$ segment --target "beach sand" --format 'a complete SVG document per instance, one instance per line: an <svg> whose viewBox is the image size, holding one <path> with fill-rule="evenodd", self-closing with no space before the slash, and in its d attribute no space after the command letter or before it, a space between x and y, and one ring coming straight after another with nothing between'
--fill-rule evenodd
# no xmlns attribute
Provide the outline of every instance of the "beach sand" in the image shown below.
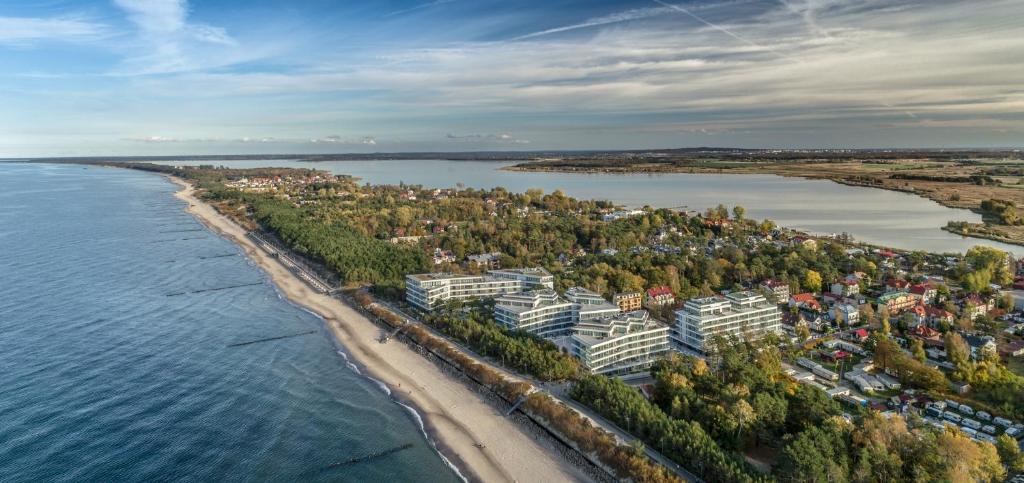
<svg viewBox="0 0 1024 483"><path fill-rule="evenodd" d="M195 196L192 186L179 178L169 177L183 188L175 196L188 203L188 211L212 230L239 245L253 262L268 274L281 293L291 301L319 315L350 358L370 376L386 384L398 402L412 406L421 414L427 430L444 456L454 463L465 477L472 481L512 481L527 482L590 481L589 477L581 470L564 459L549 441L537 440L462 383L448 376L432 363L402 343L379 344L380 328L341 300L316 292L275 259L259 248L247 237L244 229Z"/></svg>

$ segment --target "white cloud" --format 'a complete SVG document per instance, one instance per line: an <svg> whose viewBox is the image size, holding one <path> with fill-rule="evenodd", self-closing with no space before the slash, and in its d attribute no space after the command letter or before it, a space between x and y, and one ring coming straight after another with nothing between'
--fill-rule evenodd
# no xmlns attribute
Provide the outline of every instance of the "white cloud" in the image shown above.
<svg viewBox="0 0 1024 483"><path fill-rule="evenodd" d="M115 4L127 12L129 19L144 31L158 33L171 33L179 31L186 26L187 6L186 0L115 0Z"/></svg>
<svg viewBox="0 0 1024 483"><path fill-rule="evenodd" d="M471 141L497 143L514 144L530 144L529 140L516 138L509 134L502 133L498 134L469 134L459 135L451 133L446 134L446 139L461 141Z"/></svg>
<svg viewBox="0 0 1024 483"><path fill-rule="evenodd" d="M188 22L188 0L115 0L115 4L125 12L128 18L137 28L137 33L140 45L128 45L129 54L123 66L114 73L123 75L156 74L198 70L224 64L238 59L238 54L224 50L239 45L223 28L200 23Z"/></svg>
<svg viewBox="0 0 1024 483"><path fill-rule="evenodd" d="M377 143L375 137L364 137L356 139L343 138L343 137L337 135L325 136L327 137L309 139L309 142L315 144L333 144L356 145L362 144L363 145L376 145Z"/></svg>
<svg viewBox="0 0 1024 483"><path fill-rule="evenodd" d="M285 138L263 137L251 137L247 136L236 138L189 138L156 135L152 136L122 138L123 141L152 144L169 143L216 144L249 144L253 143L262 144L326 144L349 145L377 145L376 137L369 136L358 138L346 138L336 135L314 138Z"/></svg>
<svg viewBox="0 0 1024 483"><path fill-rule="evenodd" d="M54 41L71 42L97 40L109 34L105 25L89 21L82 18L72 17L39 18L19 17L0 17L0 45L6 44L23 45L39 41Z"/></svg>

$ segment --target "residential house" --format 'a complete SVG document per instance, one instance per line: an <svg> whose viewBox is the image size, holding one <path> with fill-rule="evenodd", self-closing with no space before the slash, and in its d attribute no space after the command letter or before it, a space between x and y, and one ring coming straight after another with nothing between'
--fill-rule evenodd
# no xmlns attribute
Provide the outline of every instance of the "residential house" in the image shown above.
<svg viewBox="0 0 1024 483"><path fill-rule="evenodd" d="M828 327L828 323L823 319L820 313L806 310L800 310L795 325L796 327L805 326L814 331L819 332L823 332Z"/></svg>
<svg viewBox="0 0 1024 483"><path fill-rule="evenodd" d="M972 319L976 319L988 314L988 312L995 308L994 299L987 300L977 294L970 294L962 299L962 305L963 313Z"/></svg>
<svg viewBox="0 0 1024 483"><path fill-rule="evenodd" d="M846 279L844 279L831 284L830 293L844 297L851 297L860 293L860 286L857 281Z"/></svg>
<svg viewBox="0 0 1024 483"><path fill-rule="evenodd" d="M795 294L790 296L788 303L790 307L795 307L801 309L811 310L821 312L821 306L812 293L802 293L800 294Z"/></svg>
<svg viewBox="0 0 1024 483"><path fill-rule="evenodd" d="M997 354L997 346L994 338L990 336L979 336L969 335L964 338L965 341L971 349L971 357L976 360L981 359L986 353Z"/></svg>
<svg viewBox="0 0 1024 483"><path fill-rule="evenodd" d="M769 298L779 303L788 300L790 296L790 291L789 284L783 281L772 279L767 279L760 284L760 286L769 296Z"/></svg>
<svg viewBox="0 0 1024 483"><path fill-rule="evenodd" d="M500 252L493 252L491 253L486 253L475 255L470 255L466 257L471 266L472 265L481 268L500 268Z"/></svg>
<svg viewBox="0 0 1024 483"><path fill-rule="evenodd" d="M918 325L909 331L909 337L921 340L925 346L939 348L944 347L944 341L941 333L925 325Z"/></svg>
<svg viewBox="0 0 1024 483"><path fill-rule="evenodd" d="M923 303L927 305L933 304L936 300L937 296L937 290L931 283L925 282L927 283L915 284L909 288L909 292L920 296Z"/></svg>
<svg viewBox="0 0 1024 483"><path fill-rule="evenodd" d="M651 308L661 307L674 304L675 300L672 290L667 286L660 286L658 287L654 287L647 290L647 306Z"/></svg>
<svg viewBox="0 0 1024 483"><path fill-rule="evenodd" d="M864 328L860 328L846 333L842 336L847 339L858 343L862 343L866 341L870 335L868 331Z"/></svg>
<svg viewBox="0 0 1024 483"><path fill-rule="evenodd" d="M891 278L885 281L885 292L890 293L903 291L907 291L910 285L908 281L901 279Z"/></svg>
<svg viewBox="0 0 1024 483"><path fill-rule="evenodd" d="M844 324L847 326L856 326L860 321L859 319L860 313L857 306L851 304L841 303L833 304L832 311L834 320L839 324Z"/></svg>
<svg viewBox="0 0 1024 483"><path fill-rule="evenodd" d="M1010 341L998 347L999 354L1003 357L1020 357L1024 356L1024 341Z"/></svg>
<svg viewBox="0 0 1024 483"><path fill-rule="evenodd" d="M917 296L904 292L895 291L883 294L875 300L879 310L886 308L891 316L899 314L917 304Z"/></svg>
<svg viewBox="0 0 1024 483"><path fill-rule="evenodd" d="M812 238L801 236L795 236L790 240L792 245L797 246L801 246L806 249L812 251L816 251L818 247L818 244L816 240Z"/></svg>
<svg viewBox="0 0 1024 483"><path fill-rule="evenodd" d="M620 307L621 312L630 312L641 309L643 304L643 298L641 292L624 292L622 293L618 293L613 296L613 302Z"/></svg>
<svg viewBox="0 0 1024 483"><path fill-rule="evenodd" d="M446 263L454 263L456 260L455 256L452 252L447 250L443 250L439 248L435 248L433 256L433 265L440 265Z"/></svg>
<svg viewBox="0 0 1024 483"><path fill-rule="evenodd" d="M933 307L930 305L925 305L925 321L929 326L938 327L944 323L950 325L952 324L955 318L951 312L937 307Z"/></svg>

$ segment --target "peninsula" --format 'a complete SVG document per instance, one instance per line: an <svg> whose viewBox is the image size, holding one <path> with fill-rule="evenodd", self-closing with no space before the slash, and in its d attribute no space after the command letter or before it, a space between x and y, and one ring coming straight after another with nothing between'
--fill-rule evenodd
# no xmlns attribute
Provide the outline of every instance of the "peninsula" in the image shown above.
<svg viewBox="0 0 1024 483"><path fill-rule="evenodd" d="M558 193L361 185L354 179L313 170L187 167L120 165L187 178L199 192L183 191L192 211L239 244L276 279L286 297L322 315L348 353L403 400L420 407L443 452L478 478L593 478L595 468L608 477L653 481L728 481L813 480L836 474L868 479L905 480L924 473L943 479L997 480L1024 461L1014 449L1024 434L1022 422L1024 319L1007 288L1024 282L1021 263L1001 251L978 246L962 256L888 250L837 238L814 237L746 218L744 208L719 206L699 215L668 209L625 210L602 201L575 200ZM517 412L555 438L536 442L502 415ZM900 459L890 475L882 456ZM893 447L873 435L893 434ZM501 402L480 401L480 390ZM917 458L921 454L945 454L937 459ZM501 459L516 458L515 471ZM437 368L455 368L457 378ZM396 338L416 351L387 341Z"/></svg>

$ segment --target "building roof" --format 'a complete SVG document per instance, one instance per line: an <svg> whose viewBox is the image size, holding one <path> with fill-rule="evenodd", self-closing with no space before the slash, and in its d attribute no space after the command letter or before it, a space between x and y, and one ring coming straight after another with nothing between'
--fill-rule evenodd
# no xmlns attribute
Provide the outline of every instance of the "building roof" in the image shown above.
<svg viewBox="0 0 1024 483"><path fill-rule="evenodd" d="M863 328L861 328L852 332L853 335L859 338L866 338L870 335L869 334L867 330Z"/></svg>
<svg viewBox="0 0 1024 483"><path fill-rule="evenodd" d="M936 289L928 282L919 284L915 284L911 286L909 292L920 295L924 295L927 291Z"/></svg>
<svg viewBox="0 0 1024 483"><path fill-rule="evenodd" d="M779 287L788 287L788 283L780 280L772 279L765 279L760 285L773 289Z"/></svg>
<svg viewBox="0 0 1024 483"><path fill-rule="evenodd" d="M911 284L907 281L902 279L888 279L885 283L886 286L902 289L907 287Z"/></svg>
<svg viewBox="0 0 1024 483"><path fill-rule="evenodd" d="M800 294L794 294L790 296L790 299L797 303L810 302L816 302L816 299L813 293L802 293Z"/></svg>
<svg viewBox="0 0 1024 483"><path fill-rule="evenodd" d="M655 297L665 295L669 295L669 296L673 295L671 288L667 286L657 286L659 287L654 287L647 290L647 295L650 297Z"/></svg>

